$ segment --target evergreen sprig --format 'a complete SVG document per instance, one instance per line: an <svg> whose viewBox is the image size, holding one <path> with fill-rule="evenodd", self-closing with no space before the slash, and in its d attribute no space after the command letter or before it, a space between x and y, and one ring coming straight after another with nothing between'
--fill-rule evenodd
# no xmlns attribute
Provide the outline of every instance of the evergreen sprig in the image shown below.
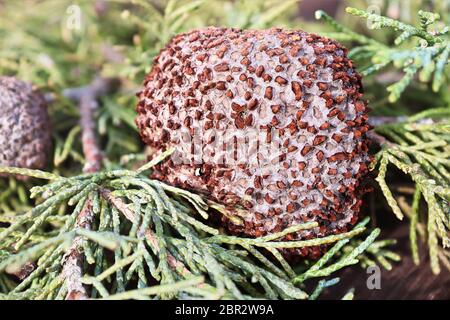
<svg viewBox="0 0 450 320"><path fill-rule="evenodd" d="M309 240L295 241L283 241L277 240L290 233L316 227L317 223L313 222L296 225L277 233L254 239L223 235L216 227L209 225L205 219L211 211L202 197L148 178L144 173L158 161L153 161L136 170L117 170L81 175L67 178L39 171L16 168L0 168L0 172L27 175L51 180L48 184L31 188L32 197L39 199L39 204L28 212L14 216L9 227L0 228L0 297L6 299L62 299L67 295L66 276L62 270L67 250L76 237L82 237L85 262L82 283L90 288L89 298L132 299L143 299L153 295L162 298L268 298L297 299L316 298L324 287L334 284L336 280L321 282L315 291L309 296L300 285L308 278L329 276L335 271L358 262L358 257L373 244L380 231L376 229L348 254L343 254L340 249L352 238L364 232L367 219L347 233ZM295 272L276 249L283 248L295 248L337 243L320 261L297 277ZM91 229L74 228L77 219L87 200L91 202L96 221ZM60 227L46 232L45 225L52 222L56 217ZM23 281L11 281L10 274L17 275L24 273ZM62 205L70 213L60 216L58 208ZM334 260L330 266L325 267L324 261ZM23 269L31 265L31 271ZM169 155L164 153L158 160ZM268 257L273 254L273 261Z"/></svg>
<svg viewBox="0 0 450 320"><path fill-rule="evenodd" d="M388 138L389 142L385 143L382 149L376 156L378 160L378 175L376 179L388 203L398 219L403 219L405 210L411 220L410 234L411 246L415 263L419 263L416 231L419 227L419 213L420 199L423 198L427 204L428 214L426 225L429 251L432 269L435 274L440 273L439 260L446 266L450 264L447 256L441 252L450 246L450 204L450 122L449 117L444 118L438 117L450 113L450 108L431 109L411 117L404 122L380 125L375 128L377 132ZM415 184L416 190L414 194L412 207L403 205L403 210L392 193L385 179L389 165L394 166L410 177ZM437 120L423 119L428 116L437 116ZM441 240L442 248L438 245L439 239Z"/></svg>
<svg viewBox="0 0 450 320"><path fill-rule="evenodd" d="M405 89L412 81L417 74L422 82L431 83L432 90L436 92L445 85L448 74L446 70L450 57L450 42L448 38L449 26L444 27L438 30L431 30L430 26L437 22L440 18L439 14L419 10L420 26L414 26L383 16L354 8L346 8L347 13L367 19L369 27L373 29L392 28L402 33L394 40L395 47L389 46L374 39L355 32L343 26L322 11L316 12L316 18L323 20L338 32L327 35L338 40L355 42L357 45L350 50L349 56L366 64L360 71L366 76L378 71L391 64L404 72L404 76L398 81L388 86L386 90L390 93L389 101L394 102L398 100ZM401 45L410 40L408 46ZM421 41L412 41L416 37Z"/></svg>

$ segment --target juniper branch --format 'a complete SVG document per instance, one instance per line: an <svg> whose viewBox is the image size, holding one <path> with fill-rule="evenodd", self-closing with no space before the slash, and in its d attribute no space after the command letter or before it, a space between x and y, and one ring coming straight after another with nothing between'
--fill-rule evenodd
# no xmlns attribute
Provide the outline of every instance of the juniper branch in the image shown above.
<svg viewBox="0 0 450 320"><path fill-rule="evenodd" d="M101 168L103 156L97 140L94 116L94 112L98 105L97 100L100 96L106 94L111 91L116 83L113 79L104 79L98 78L89 85L85 87L73 89L67 89L63 93L66 97L79 102L80 118L80 125L82 132L82 145L84 154L86 159L86 163L83 172L88 173L98 172ZM66 298L70 300L87 299L86 292L81 282L82 272L81 267L83 259L83 255L81 251L84 241L82 237L76 237L64 257L63 271L62 272L68 292ZM94 216L91 199L88 199L83 209L78 216L76 221L75 228L79 228L90 229Z"/></svg>

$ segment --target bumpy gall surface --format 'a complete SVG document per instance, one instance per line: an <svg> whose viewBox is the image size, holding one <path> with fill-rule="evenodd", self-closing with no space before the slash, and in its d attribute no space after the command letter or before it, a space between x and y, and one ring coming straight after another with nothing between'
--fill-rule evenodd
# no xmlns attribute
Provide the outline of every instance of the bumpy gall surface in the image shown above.
<svg viewBox="0 0 450 320"><path fill-rule="evenodd" d="M34 169L45 169L50 156L51 144L51 133L49 117L47 111L47 106L43 96L34 90L31 85L12 77L0 77L0 166L10 166ZM22 175L20 178L25 179Z"/></svg>
<svg viewBox="0 0 450 320"><path fill-rule="evenodd" d="M181 164L168 160L157 166L154 176L170 184L203 193L212 199L226 206L229 213L221 219L231 233L257 237L282 230L290 225L317 220L319 227L287 236L286 240L307 239L346 232L357 220L365 188L363 183L367 175L369 159L366 133L369 129L366 103L362 99L361 78L346 55L346 49L334 41L301 31L289 31L280 29L260 30L242 30L210 27L175 36L154 60L153 68L144 81L144 88L139 94L137 125L144 142L160 151L172 148L186 161ZM286 256L319 257L325 248L321 247L283 250ZM247 146L247 157L242 157L237 150L243 145ZM189 156L193 150L201 156ZM268 144L277 148L265 148ZM236 210L239 206L247 210Z"/></svg>

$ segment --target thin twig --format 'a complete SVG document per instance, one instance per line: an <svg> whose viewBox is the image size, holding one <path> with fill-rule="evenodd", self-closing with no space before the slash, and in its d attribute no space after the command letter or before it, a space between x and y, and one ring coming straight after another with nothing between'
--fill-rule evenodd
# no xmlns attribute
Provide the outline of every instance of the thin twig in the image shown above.
<svg viewBox="0 0 450 320"><path fill-rule="evenodd" d="M90 85L78 88L68 89L63 92L64 96L79 103L80 119L80 126L82 130L82 146L84 155L86 159L86 163L83 169L84 173L91 173L99 171L102 165L103 157L97 138L96 133L94 115L95 111L98 106L97 100L100 96L108 93L117 88L117 80L113 79L97 78ZM64 261L62 274L67 288L66 300L79 300L88 299L86 291L81 282L82 275L82 265L84 260L84 256L82 252L83 242L83 237L77 236L64 256ZM85 204L77 219L75 228L82 228L90 230L94 218L94 214L92 210L92 204L89 199Z"/></svg>
<svg viewBox="0 0 450 320"><path fill-rule="evenodd" d="M377 133L373 130L370 131L366 133L367 137L372 141L381 146L384 145L389 142L385 137Z"/></svg>
<svg viewBox="0 0 450 320"><path fill-rule="evenodd" d="M377 126L385 124L398 123L407 121L408 118L405 116L370 116L368 121L370 125L375 126Z"/></svg>
<svg viewBox="0 0 450 320"><path fill-rule="evenodd" d="M81 267L83 263L84 257L82 251L82 247L83 237L77 236L73 241L70 247L64 256L64 261L62 274L67 287L67 291L66 300L82 300L87 299L86 291L81 282L81 279L83 275ZM87 201L83 209L80 213L77 219L76 226L78 228L90 229L91 224L94 216L92 210L92 205L90 201Z"/></svg>
<svg viewBox="0 0 450 320"><path fill-rule="evenodd" d="M375 127L390 124L403 123L408 121L408 117L404 116L371 116L368 121L370 125ZM371 140L380 146L392 144L382 135L378 134L375 130L372 130L367 133L367 137ZM422 123L434 123L433 119L428 118L424 118L419 121Z"/></svg>

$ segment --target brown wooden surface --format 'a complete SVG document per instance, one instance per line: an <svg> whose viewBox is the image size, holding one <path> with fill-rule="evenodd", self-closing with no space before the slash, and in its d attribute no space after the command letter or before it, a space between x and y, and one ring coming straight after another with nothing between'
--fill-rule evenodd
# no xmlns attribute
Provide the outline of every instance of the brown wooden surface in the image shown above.
<svg viewBox="0 0 450 320"><path fill-rule="evenodd" d="M381 290L368 290L366 282L369 275L361 267L351 267L344 270L339 275L341 279L340 283L324 292L321 299L340 299L343 292L347 292L348 288L355 288L355 299L424 299L428 300L441 299L450 300L450 272L442 266L441 274L437 276L433 275L430 268L427 250L422 244L419 248L422 263L418 266L414 265L409 247L408 232L408 221L400 223L395 223L395 227L389 232L382 234L382 238L393 238L398 240L398 244L394 247L394 251L398 253L402 256L402 261L394 264L393 270L389 271L382 269L381 276Z"/></svg>

